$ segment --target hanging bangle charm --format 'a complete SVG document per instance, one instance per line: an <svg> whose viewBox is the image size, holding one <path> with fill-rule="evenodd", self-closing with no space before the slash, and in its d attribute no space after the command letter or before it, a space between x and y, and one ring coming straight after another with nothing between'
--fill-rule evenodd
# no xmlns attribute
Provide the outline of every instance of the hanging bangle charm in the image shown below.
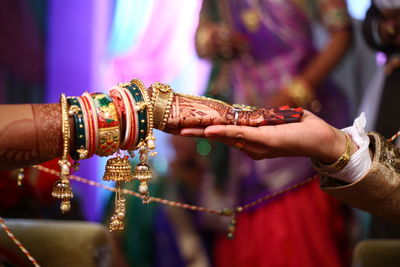
<svg viewBox="0 0 400 267"><path fill-rule="evenodd" d="M68 157L69 156L70 136L70 131L68 118L67 101L65 95L61 94L60 100L61 104L62 120L63 149L62 158L58 161L60 168L60 175L59 179L53 187L52 196L58 198L62 200L60 207L63 214L69 211L71 207L70 200L73 196L73 195L69 179L70 170L71 164Z"/></svg>

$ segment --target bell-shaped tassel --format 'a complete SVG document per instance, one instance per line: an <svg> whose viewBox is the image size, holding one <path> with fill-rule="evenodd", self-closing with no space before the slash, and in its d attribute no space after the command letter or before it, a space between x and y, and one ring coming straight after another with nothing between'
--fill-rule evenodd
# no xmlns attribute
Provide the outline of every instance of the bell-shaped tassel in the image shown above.
<svg viewBox="0 0 400 267"><path fill-rule="evenodd" d="M133 178L139 180L140 184L139 185L139 192L143 197L143 203L146 204L150 202L148 184L149 181L152 177L152 172L148 164L148 157L149 149L146 147L142 147L139 152L140 156L140 162L136 167L133 173Z"/></svg>
<svg viewBox="0 0 400 267"><path fill-rule="evenodd" d="M147 164L143 163L138 163L133 173L134 180L135 179L136 179L142 182L143 181L147 181L151 179L152 177L152 172L150 168Z"/></svg>
<svg viewBox="0 0 400 267"><path fill-rule="evenodd" d="M148 183L152 177L152 172L149 166L145 163L139 163L136 167L133 173L133 177L138 180L139 180L140 183L138 189L139 193L144 197L142 202L146 204L149 203L149 194Z"/></svg>
<svg viewBox="0 0 400 267"><path fill-rule="evenodd" d="M109 227L110 232L123 230L124 228L124 223L119 219L118 219L116 215L114 215L111 217L111 221Z"/></svg>
<svg viewBox="0 0 400 267"><path fill-rule="evenodd" d="M68 179L61 179L57 181L53 187L52 195L54 198L63 199L69 199L73 198L73 193L71 188L70 183Z"/></svg>
<svg viewBox="0 0 400 267"><path fill-rule="evenodd" d="M116 155L118 156L108 159L106 164L105 173L102 180L109 181L116 181L115 211L112 217L109 227L110 231L124 230L124 225L123 221L125 217L125 200L122 195L121 188L121 182L129 182L133 180L130 162L128 156L124 156Z"/></svg>
<svg viewBox="0 0 400 267"><path fill-rule="evenodd" d="M117 188L115 202L115 211L112 217L111 216L111 221L109 226L110 232L114 231L123 230L124 228L124 220L126 212L125 201L124 197L122 196L121 187L119 182L117 182Z"/></svg>
<svg viewBox="0 0 400 267"><path fill-rule="evenodd" d="M69 211L71 207L70 200L71 199L73 198L73 194L70 182L66 177L63 177L63 178L57 181L53 187L52 194L54 198L62 199L62 201L60 205L60 210L64 213L68 212Z"/></svg>
<svg viewBox="0 0 400 267"><path fill-rule="evenodd" d="M118 157L111 158L107 160L107 162L104 177L103 175L103 180L107 181L124 182L129 182L133 180L131 169L131 166L129 160L127 156L123 157L117 156Z"/></svg>

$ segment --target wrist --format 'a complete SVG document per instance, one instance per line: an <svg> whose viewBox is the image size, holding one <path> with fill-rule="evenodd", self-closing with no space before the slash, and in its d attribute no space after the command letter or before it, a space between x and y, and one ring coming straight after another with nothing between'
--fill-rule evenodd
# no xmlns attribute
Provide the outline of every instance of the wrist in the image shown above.
<svg viewBox="0 0 400 267"><path fill-rule="evenodd" d="M346 166L350 160L351 156L357 151L358 147L348 134L345 133L334 128L335 132L335 138L332 147L319 157L311 159L314 167L317 171L323 174L334 174L339 172L343 170Z"/></svg>
<svg viewBox="0 0 400 267"><path fill-rule="evenodd" d="M346 135L338 129L334 129L334 133L330 139L329 137L326 143L328 144L332 144L330 148L327 146L322 146L322 151L315 159L323 163L328 165L333 163L342 155L346 145Z"/></svg>

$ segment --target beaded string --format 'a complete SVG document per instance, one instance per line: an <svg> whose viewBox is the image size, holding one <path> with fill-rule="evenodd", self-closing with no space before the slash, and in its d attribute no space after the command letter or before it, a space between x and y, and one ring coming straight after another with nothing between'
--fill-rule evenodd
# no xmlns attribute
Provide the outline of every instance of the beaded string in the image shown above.
<svg viewBox="0 0 400 267"><path fill-rule="evenodd" d="M204 207L191 205L174 201L164 199L150 196L151 201L175 207L178 207L191 210L210 213L212 214L221 215L221 211L219 210L207 208ZM93 186L102 188L109 191L116 192L116 188L108 186L98 182L74 175L70 175L70 179L76 181ZM32 167L44 172L55 175L57 175L60 173L58 171L45 167L41 165L34 165L30 167ZM122 192L125 194L131 195L135 197L143 199L144 196L134 191L126 189L122 189Z"/></svg>
<svg viewBox="0 0 400 267"><path fill-rule="evenodd" d="M178 202L156 197L151 197L151 195L149 200L170 206L175 207L213 214L223 216L229 217L233 217L232 221L236 223L235 219L237 213L238 213L253 207L263 202L298 188L304 185L309 183L315 179L319 177L319 175L316 175L301 182L280 191L261 197L254 201L244 205L234 208L214 209ZM69 178L76 181L93 186L102 188L109 191L116 192L115 188L81 177L73 175L70 175ZM33 165L32 167L44 172L55 175L59 175L58 171L45 167L41 165ZM126 189L122 189L122 193L134 196L142 199L145 197L139 193ZM234 228L228 227L228 237L232 238L233 236Z"/></svg>
<svg viewBox="0 0 400 267"><path fill-rule="evenodd" d="M400 136L400 129L398 132L394 134L391 138L387 139L388 142L392 142Z"/></svg>
<svg viewBox="0 0 400 267"><path fill-rule="evenodd" d="M35 267L40 267L40 266L36 260L30 253L15 236L8 227L5 223L4 219L1 216L0 219L0 224L2 228L3 228L7 235L15 244L23 253Z"/></svg>
<svg viewBox="0 0 400 267"><path fill-rule="evenodd" d="M233 216L232 220L228 228L228 238L232 238L236 222L236 214L255 206L265 201L273 198L305 185L320 176L316 175L285 189L266 196L261 197L258 199L242 206L239 206L233 209L224 209L218 210L199 206L191 205L156 197L150 197L151 201L170 206L180 208L187 209L195 211L204 212L216 215L227 216ZM26 256L32 263L36 267L40 267L40 266L35 259L25 247L20 242L6 225L2 217L0 217L0 224L8 236ZM70 175L69 178L76 181L101 188L109 191L116 192L116 188L105 185L88 179L73 175ZM41 165L33 165L32 167L44 172L58 176L59 176L59 172ZM126 189L122 189L122 193L131 195L138 198L144 198L144 196L131 190ZM400 136L400 130L387 140L391 143Z"/></svg>

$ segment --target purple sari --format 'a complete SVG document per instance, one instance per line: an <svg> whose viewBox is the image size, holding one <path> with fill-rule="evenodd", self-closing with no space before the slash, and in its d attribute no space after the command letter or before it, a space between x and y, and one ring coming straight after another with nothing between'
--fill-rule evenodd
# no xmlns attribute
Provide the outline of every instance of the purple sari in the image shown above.
<svg viewBox="0 0 400 267"><path fill-rule="evenodd" d="M293 78L297 76L316 53L312 38L311 21L304 10L290 1L272 0L253 1L249 0L234 0L229 2L230 17L228 20L235 31L241 33L248 41L248 52L237 59L230 62L231 73L230 82L234 95L234 103L267 106L267 100L275 94L278 90L282 90ZM218 200L219 205L242 205L247 203L267 194L276 192L302 181L316 174L307 158L288 158L254 161L239 151L231 149L230 166L230 181L222 200ZM348 112L347 101L338 89L328 81L318 89L317 95L322 105L322 110L318 115L338 128L346 125ZM252 16L258 16L258 27L251 29L244 18L246 14ZM218 203L208 203L213 206L218 205Z"/></svg>

